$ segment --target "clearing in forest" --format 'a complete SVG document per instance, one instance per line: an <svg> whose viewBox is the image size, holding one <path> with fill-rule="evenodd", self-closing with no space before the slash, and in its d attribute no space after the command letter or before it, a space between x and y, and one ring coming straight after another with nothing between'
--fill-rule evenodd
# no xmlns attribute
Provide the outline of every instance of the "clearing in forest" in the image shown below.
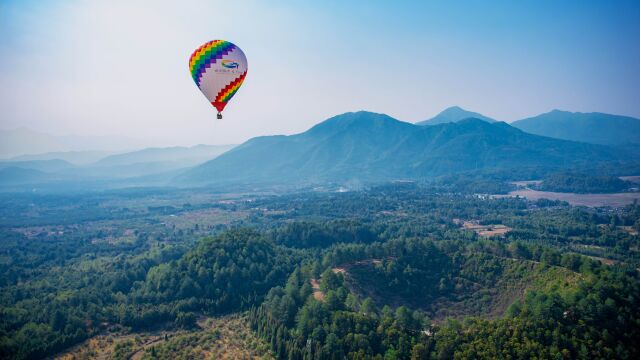
<svg viewBox="0 0 640 360"><path fill-rule="evenodd" d="M220 318L203 318L198 323L199 329L185 330L167 330L151 332L147 332L98 335L58 355L55 359L73 360L96 359L133 359L165 359L169 360L184 359L274 359L273 355L269 348L269 344L256 337L249 327L245 315L233 315Z"/></svg>
<svg viewBox="0 0 640 360"><path fill-rule="evenodd" d="M483 237L503 236L513 229L501 224L481 225L478 220L474 220L466 221L458 219L454 219L454 223L458 225L467 230L473 231L480 236Z"/></svg>
<svg viewBox="0 0 640 360"><path fill-rule="evenodd" d="M410 287L401 291L390 286L395 280L384 273L390 268L399 266L389 264L397 259L375 259L360 261L334 268L334 272L341 272L350 291L362 299L369 297L379 306L386 304L394 308L404 305L414 309L420 309L426 312L432 320L439 322L448 317L461 318L468 316L481 316L487 318L501 317L514 301L523 299L527 291L545 289L551 286L566 288L574 286L580 275L565 268L544 265L534 261L518 259L504 258L486 254L468 254L466 258L447 271L442 284L445 289L440 295L435 287L423 294L415 294L422 289ZM478 256L483 256L485 262L492 262L491 275L487 274L488 269L478 267ZM438 273L438 269L433 269L428 272Z"/></svg>

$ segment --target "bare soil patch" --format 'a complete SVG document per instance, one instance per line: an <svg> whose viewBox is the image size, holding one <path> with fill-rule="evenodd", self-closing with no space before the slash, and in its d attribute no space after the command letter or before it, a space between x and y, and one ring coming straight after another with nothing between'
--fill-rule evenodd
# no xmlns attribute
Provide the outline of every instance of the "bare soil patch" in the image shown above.
<svg viewBox="0 0 640 360"><path fill-rule="evenodd" d="M324 301L325 296L324 292L321 291L319 282L317 279L313 278L310 281L313 291L313 295L316 300L320 301Z"/></svg>
<svg viewBox="0 0 640 360"><path fill-rule="evenodd" d="M454 219L454 222L462 225L462 228L476 232L479 236L484 237L503 236L513 229L501 224L484 225L480 225L477 220L465 221L458 219Z"/></svg>

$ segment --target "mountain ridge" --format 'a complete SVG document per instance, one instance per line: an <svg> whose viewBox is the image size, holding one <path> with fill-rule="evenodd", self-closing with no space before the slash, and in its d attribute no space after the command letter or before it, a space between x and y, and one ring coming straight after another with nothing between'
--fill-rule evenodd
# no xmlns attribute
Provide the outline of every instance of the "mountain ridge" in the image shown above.
<svg viewBox="0 0 640 360"><path fill-rule="evenodd" d="M592 163L621 161L627 155L620 150L604 146L560 140L526 133L503 122L490 123L480 119L465 119L459 122L425 126L411 124L394 119L386 115L361 111L342 114L328 119L299 134L284 136L270 136L254 138L215 159L187 171L174 179L176 183L199 184L226 182L301 182L308 183L332 181L374 181L400 179L421 179L479 169L501 168L508 169L526 166L538 166L549 167L567 165L574 166Z"/></svg>
<svg viewBox="0 0 640 360"><path fill-rule="evenodd" d="M235 145L198 145L191 147L148 148L136 151L110 155L89 164L76 165L62 159L48 159L52 154L43 154L44 160L18 160L0 161L0 185L18 186L22 183L28 184L43 183L54 181L71 183L109 181L122 182L128 179L133 180L137 183L143 183L143 179L153 178L154 185L158 183L164 173L168 179L174 176L174 172L178 172L205 162L232 148Z"/></svg>
<svg viewBox="0 0 640 360"><path fill-rule="evenodd" d="M200 144L189 147L182 146L164 147L151 147L124 153L109 155L90 165L95 166L103 166L126 165L145 162L164 161L185 161L194 166L200 159L203 162L217 156L226 151L231 149L236 145L208 145Z"/></svg>
<svg viewBox="0 0 640 360"><path fill-rule="evenodd" d="M584 113L564 111L556 109L536 116L512 122L511 125L529 133L561 139L582 142L605 145L621 146L633 144L640 145L640 120L629 116L615 115L597 112Z"/></svg>

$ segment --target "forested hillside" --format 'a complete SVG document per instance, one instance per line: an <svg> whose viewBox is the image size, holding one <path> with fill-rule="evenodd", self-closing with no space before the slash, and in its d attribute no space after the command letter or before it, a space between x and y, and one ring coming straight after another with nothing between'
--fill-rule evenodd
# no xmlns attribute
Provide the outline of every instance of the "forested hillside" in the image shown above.
<svg viewBox="0 0 640 360"><path fill-rule="evenodd" d="M350 291L342 275L329 269L321 274L323 299L312 297L309 282L319 275L314 265L304 266L292 274L285 286L273 289L260 307L251 311L251 321L258 334L271 342L272 348L280 358L391 358L395 359L466 358L528 358L534 354L541 358L635 358L640 353L636 343L640 335L636 308L640 294L636 274L610 269L591 260L569 255L558 256L554 263L541 263L540 267L560 266L568 271L575 267L576 280L569 284L566 278L555 277L546 280L557 285L542 285L541 290L529 290L523 298L515 299L504 316L497 319L468 318L461 322L457 320L433 321L422 311L408 307L375 306L370 298L360 299ZM338 249L342 260L410 252L409 257L423 256L434 261L422 267L432 276L417 277L417 283L409 284L414 290L432 289L411 295L427 300L446 293L449 270L443 269L433 243L409 241L386 246L357 248L345 247ZM488 282L499 270L490 262L481 262L477 273ZM509 251L493 244L487 244L500 254L515 257L521 252L533 250L521 244ZM408 263L403 271L402 280L417 274ZM367 280L384 283L389 278L385 275ZM526 258L513 258L522 261L531 261ZM461 256L458 249L452 256ZM404 285L392 280L393 285Z"/></svg>

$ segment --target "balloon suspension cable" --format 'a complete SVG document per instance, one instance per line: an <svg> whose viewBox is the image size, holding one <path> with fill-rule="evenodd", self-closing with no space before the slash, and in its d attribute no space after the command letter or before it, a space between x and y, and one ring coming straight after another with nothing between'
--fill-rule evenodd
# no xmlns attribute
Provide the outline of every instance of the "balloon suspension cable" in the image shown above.
<svg viewBox="0 0 640 360"><path fill-rule="evenodd" d="M222 119L222 115L219 111L217 114L217 119Z"/></svg>

